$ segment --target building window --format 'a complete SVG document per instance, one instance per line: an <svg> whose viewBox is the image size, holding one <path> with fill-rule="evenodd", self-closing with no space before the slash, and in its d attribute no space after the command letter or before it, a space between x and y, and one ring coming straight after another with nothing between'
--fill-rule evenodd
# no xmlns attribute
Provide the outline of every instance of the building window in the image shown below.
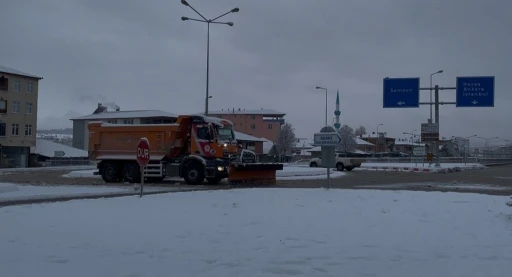
<svg viewBox="0 0 512 277"><path fill-rule="evenodd" d="M107 123L112 124L116 124L117 122L117 120L107 120Z"/></svg>
<svg viewBox="0 0 512 277"><path fill-rule="evenodd" d="M3 76L1 76L0 79L0 90L7 91L8 89L8 78L6 78Z"/></svg>
<svg viewBox="0 0 512 277"><path fill-rule="evenodd" d="M31 136L32 134L32 125L28 124L26 124L25 127L25 136Z"/></svg>
<svg viewBox="0 0 512 277"><path fill-rule="evenodd" d="M251 124L250 126L251 130L255 130L256 129L256 125L255 124Z"/></svg>
<svg viewBox="0 0 512 277"><path fill-rule="evenodd" d="M32 110L33 104L29 102L26 102L26 109L25 113L28 114L32 114Z"/></svg>
<svg viewBox="0 0 512 277"><path fill-rule="evenodd" d="M249 119L253 120L257 117L253 116L255 115L249 117L251 118Z"/></svg>
<svg viewBox="0 0 512 277"><path fill-rule="evenodd" d="M34 88L33 82L29 82L31 81L27 82L27 93L32 93L33 91L33 86Z"/></svg>
<svg viewBox="0 0 512 277"><path fill-rule="evenodd" d="M11 135L15 136L19 136L19 124L12 124L11 133Z"/></svg>
<svg viewBox="0 0 512 277"><path fill-rule="evenodd" d="M19 113L20 108L19 105L20 107L20 102L18 101L13 101L12 112L13 113Z"/></svg>
<svg viewBox="0 0 512 277"><path fill-rule="evenodd" d="M134 124L134 120L132 119L125 119L124 121L123 119L123 124Z"/></svg>
<svg viewBox="0 0 512 277"><path fill-rule="evenodd" d="M7 100L0 99L0 113L4 113L3 114L7 113Z"/></svg>
<svg viewBox="0 0 512 277"><path fill-rule="evenodd" d="M13 91L18 92L20 89L20 82L19 80L15 80L13 83Z"/></svg>
<svg viewBox="0 0 512 277"><path fill-rule="evenodd" d="M268 124L268 128L269 130L273 129L273 128L272 124Z"/></svg>
<svg viewBox="0 0 512 277"><path fill-rule="evenodd" d="M0 122L0 137L5 137L6 135L6 123L4 123Z"/></svg>

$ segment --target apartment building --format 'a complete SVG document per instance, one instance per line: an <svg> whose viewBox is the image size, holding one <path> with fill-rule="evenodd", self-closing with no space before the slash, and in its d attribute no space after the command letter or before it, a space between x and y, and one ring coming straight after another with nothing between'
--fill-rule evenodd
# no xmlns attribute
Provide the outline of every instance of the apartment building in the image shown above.
<svg viewBox="0 0 512 277"><path fill-rule="evenodd" d="M234 125L234 130L243 133L260 138L265 138L275 142L278 138L281 126L285 123L284 117L286 114L278 111L269 109L253 110L239 109L237 110L234 109L230 110L229 109L218 111L208 111L208 116L217 117L232 121Z"/></svg>
<svg viewBox="0 0 512 277"><path fill-rule="evenodd" d="M0 167L27 167L30 153L30 147L36 146L37 115L38 93L38 81L44 78L0 65Z"/></svg>

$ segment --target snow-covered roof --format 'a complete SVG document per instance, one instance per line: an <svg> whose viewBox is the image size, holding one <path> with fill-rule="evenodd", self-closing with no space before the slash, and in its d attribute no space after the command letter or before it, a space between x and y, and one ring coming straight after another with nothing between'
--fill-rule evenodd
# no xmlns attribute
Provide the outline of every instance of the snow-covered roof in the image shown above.
<svg viewBox="0 0 512 277"><path fill-rule="evenodd" d="M321 148L320 146L316 146L308 150L305 151L307 152L321 152Z"/></svg>
<svg viewBox="0 0 512 277"><path fill-rule="evenodd" d="M246 141L250 141L263 142L267 140L260 138L259 138L246 134L240 132L234 131L236 140Z"/></svg>
<svg viewBox="0 0 512 277"><path fill-rule="evenodd" d="M356 143L359 145L375 145L371 143L358 137L356 137Z"/></svg>
<svg viewBox="0 0 512 277"><path fill-rule="evenodd" d="M196 114L191 114L191 116L197 116L202 117L205 122L215 124L221 127L225 126L224 125L223 122L227 122L232 126L233 126L233 122L229 120L223 119L222 119L215 117L205 116L204 114L200 113Z"/></svg>
<svg viewBox="0 0 512 277"><path fill-rule="evenodd" d="M248 115L265 115L272 116L272 115L279 116L283 116L287 114L271 109L250 110L239 110L235 109L233 112L233 110L225 109L227 110L215 111L208 111L209 116L210 115L227 115L231 114Z"/></svg>
<svg viewBox="0 0 512 277"><path fill-rule="evenodd" d="M36 139L36 147L31 147L31 153L38 154L42 156L49 157L55 157L55 151L64 151L64 157L88 157L88 152L81 149L74 148L69 146L54 142L49 140L41 139Z"/></svg>
<svg viewBox="0 0 512 277"><path fill-rule="evenodd" d="M108 111L100 113L88 115L80 117L69 119L72 120L99 120L112 119L135 118L145 118L160 117L177 118L178 115L171 113L159 110L135 110L131 111Z"/></svg>
<svg viewBox="0 0 512 277"><path fill-rule="evenodd" d="M263 154L268 154L274 145L274 142L271 141L265 138L261 138L264 139L263 146Z"/></svg>
<svg viewBox="0 0 512 277"><path fill-rule="evenodd" d="M4 73L17 75L29 77L40 79L42 79L43 78L35 75L20 71L15 69L0 65L0 73Z"/></svg>

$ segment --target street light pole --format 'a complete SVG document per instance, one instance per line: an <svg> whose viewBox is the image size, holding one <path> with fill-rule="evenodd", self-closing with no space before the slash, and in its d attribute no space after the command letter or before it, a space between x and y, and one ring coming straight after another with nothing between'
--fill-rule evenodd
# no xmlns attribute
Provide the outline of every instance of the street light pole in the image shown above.
<svg viewBox="0 0 512 277"><path fill-rule="evenodd" d="M223 14L212 19L207 19L200 13L195 9L185 0L181 0L182 4L190 8L203 19L196 19L185 17L181 17L181 20L184 21L190 20L205 23L207 23L207 45L206 78L206 86L205 109L205 115L208 115L209 103L210 96L209 95L209 64L210 32L210 23L229 25L227 26L232 26L235 24L232 22L217 22L216 20L230 13L234 13L239 12L239 8L235 8Z"/></svg>
<svg viewBox="0 0 512 277"><path fill-rule="evenodd" d="M433 102L432 95L432 76L438 74L443 73L443 70L440 70L434 73L430 74L430 121L432 122L433 118L432 120L432 100Z"/></svg>
<svg viewBox="0 0 512 277"><path fill-rule="evenodd" d="M326 95L325 112L325 126L328 126L327 123L328 106L328 92L327 88L325 88L317 86L316 89L320 89L325 90Z"/></svg>
<svg viewBox="0 0 512 277"><path fill-rule="evenodd" d="M485 140L485 147L487 151L488 149L488 141L494 139L498 139L499 137L486 138L482 137L477 137L484 140Z"/></svg>

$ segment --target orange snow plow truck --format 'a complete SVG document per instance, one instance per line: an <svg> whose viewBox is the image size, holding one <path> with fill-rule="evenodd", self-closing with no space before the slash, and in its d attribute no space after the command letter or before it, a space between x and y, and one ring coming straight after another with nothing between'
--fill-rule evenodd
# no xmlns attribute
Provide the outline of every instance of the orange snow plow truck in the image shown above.
<svg viewBox="0 0 512 277"><path fill-rule="evenodd" d="M100 122L92 122L88 123L89 135L89 157L97 163L98 170L95 174L100 175L106 183L113 183L124 182L137 183L141 181L140 168L136 160L136 148L140 138L144 137L148 139L150 147L150 160L144 171L145 180L152 182L162 181L166 177L182 177L188 185L199 185L206 181L211 184L216 184L226 178L232 183L276 184L276 170L283 170L283 164L277 163L258 163L254 152L241 148L237 142L234 134L232 121L200 115L180 115L175 124L144 124L138 125L112 124Z"/></svg>

